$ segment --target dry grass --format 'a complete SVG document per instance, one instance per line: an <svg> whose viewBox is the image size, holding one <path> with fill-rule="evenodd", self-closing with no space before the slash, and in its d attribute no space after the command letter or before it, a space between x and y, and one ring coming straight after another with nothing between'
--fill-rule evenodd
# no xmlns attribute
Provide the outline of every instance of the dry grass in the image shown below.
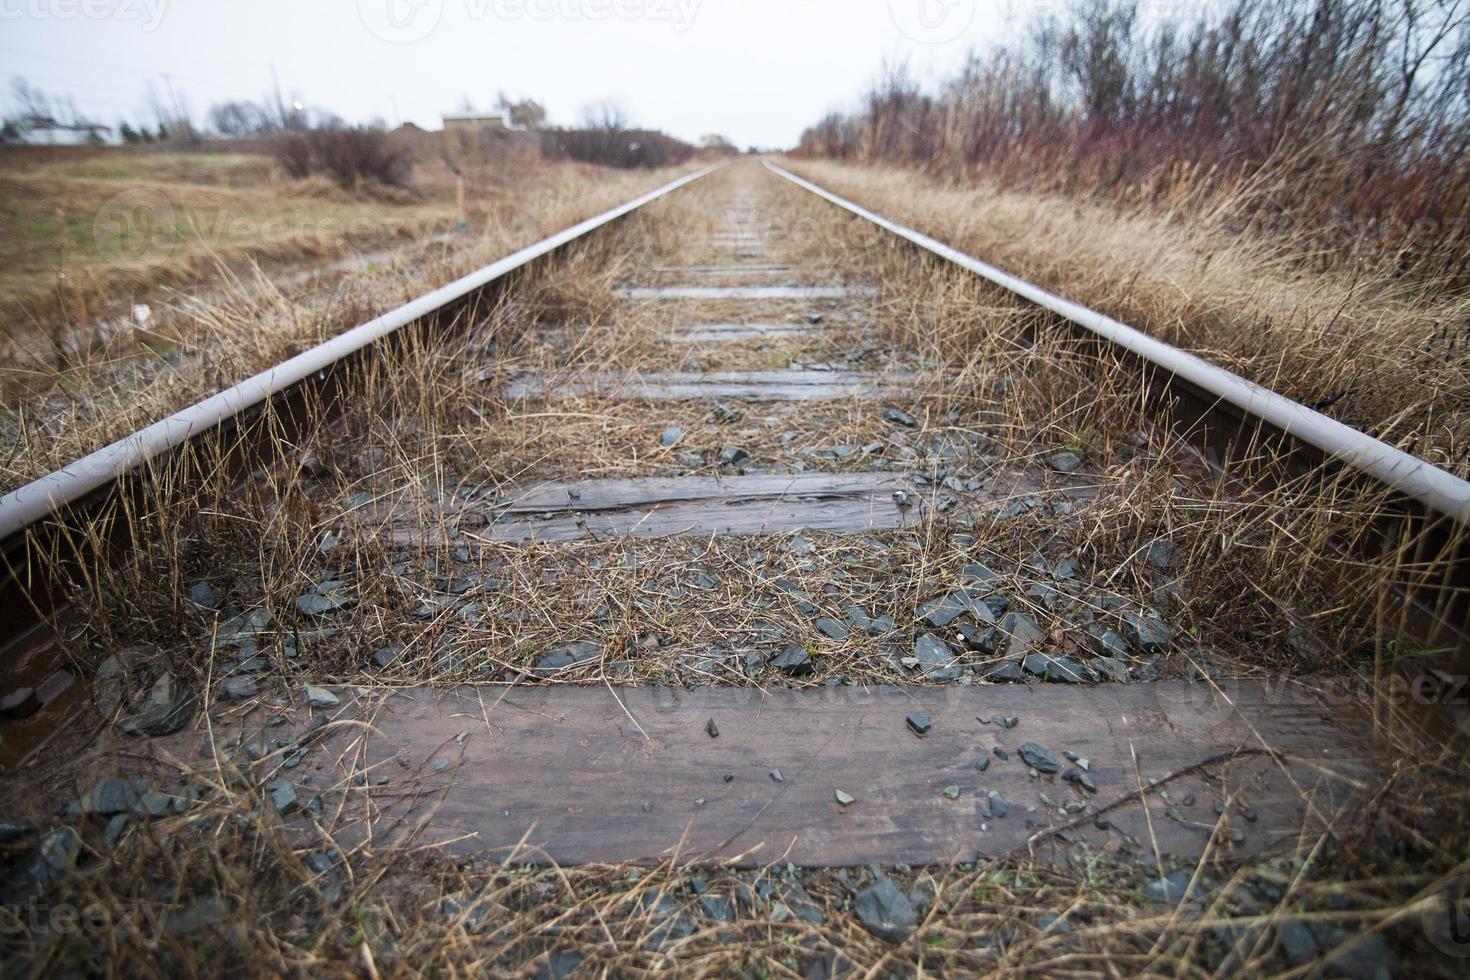
<svg viewBox="0 0 1470 980"><path fill-rule="evenodd" d="M266 657L266 700L305 684L524 683L523 669L551 645L585 637L603 644L600 663L570 682L763 684L742 651L793 638L812 644L819 670L799 684L917 681L878 639L819 639L770 580L787 574L825 610L854 604L895 617L905 647L918 603L947 589L962 562L994 563L1009 593L1044 624L1043 649L1085 656L1084 629L1125 609L1159 608L1179 632L1168 654L1128 664L1141 676L1424 672L1388 611L1389 585L1414 571L1399 554L1349 561L1337 545L1377 515L1359 488L1313 479L1285 480L1269 457L1221 479L1151 419L1135 378L969 277L921 258L749 167L704 182L599 235L533 276L501 307L476 311L459 342L414 344L356 378L354 408L339 422L282 445L282 464L241 483L216 479L183 490L166 469L142 508L119 515L139 541L132 564L91 569L77 580L66 646L84 677L105 657L129 649L121 695L132 703L165 671L204 700L201 718L222 716L210 681L250 654ZM1237 972L1351 973L1345 956L1387 945L1418 974L1453 976L1456 967L1425 940L1435 895L1467 870L1463 744L1428 739L1388 702L1376 705L1379 775L1361 819L1267 859L1242 863L1216 853L1197 867L1208 897L1175 910L1148 902L1141 889L1158 871L1081 853L1062 865L1023 854L973 866L888 869L925 909L917 934L895 945L862 930L850 905L872 872L542 866L522 851L462 863L410 841L378 848L335 838L332 819L280 821L262 794L266 768L180 759L177 775L201 797L184 815L130 826L115 848L85 821L82 864L18 906L95 910L81 930L3 930L6 970L356 974L536 973L551 955L576 957L583 975L654 972L765 976L915 973L1204 976ZM982 518L930 513L913 528L864 536L807 534L761 539L583 541L525 547L454 542L449 534L398 545L352 512L388 492L417 515L442 515L445 501L569 475L668 475L688 468L657 443L670 420L685 425L690 446L749 443L755 469L895 467L932 477L1026 470L1060 447L1083 454L1096 497L1071 511L1032 507ZM676 321L728 311L622 301L614 287L660 265L684 264L731 192L755 185L783 226L778 245L795 281L829 281L838 271L882 288L824 311L834 328L774 352L762 341L692 348L667 337ZM744 404L739 418L712 421L688 405L635 413L611 398L509 402L498 383L512 369L564 377L611 369L838 362L857 353L866 363L924 372L908 408L921 422L913 431L880 425L871 402L802 407ZM99 775L134 766L100 699L41 758L6 781L0 812L55 827L54 811ZM344 584L351 608L320 622L297 615L295 598L330 581ZM226 621L263 609L271 617L243 643L222 641ZM1162 534L1177 546L1168 572L1140 559L1140 546ZM186 930L177 913L200 902L221 902L220 922ZM882 441L883 453L838 460L799 451ZM203 578L221 598L218 615L187 603L184 589ZM1076 583L1040 573L1027 558L1076 559ZM1317 951L1294 962L1281 946L1309 923ZM715 921L699 900L701 891L730 898L733 922ZM408 651L389 673L364 665L386 643ZM1046 584L1061 595L1054 607L1028 587ZM812 242L842 244L808 263ZM18 868L34 854L25 841L12 851Z"/></svg>
<svg viewBox="0 0 1470 980"><path fill-rule="evenodd" d="M1470 475L1470 341L1465 332L1470 300L1364 268L1306 272L1298 261L1307 244L1272 242L1240 235L1211 219L1171 220L1160 212L1118 213L1115 208L989 186L956 187L897 170L798 160L793 169L834 192L1068 298L1094 308L1299 401L1462 476Z"/></svg>
<svg viewBox="0 0 1470 980"><path fill-rule="evenodd" d="M303 278L298 270L269 270L256 262L233 270L223 256L205 253L214 285L209 290L150 293L156 312L145 327L85 331L85 343L69 349L57 364L46 360L47 347L34 359L15 361L0 376L0 386L10 395L0 414L0 487L9 489L59 467L126 434L427 291L673 178L673 172L615 172L570 165L545 165L524 176L525 186L490 201L485 224L447 239L420 237L394 250L357 257L322 278Z"/></svg>

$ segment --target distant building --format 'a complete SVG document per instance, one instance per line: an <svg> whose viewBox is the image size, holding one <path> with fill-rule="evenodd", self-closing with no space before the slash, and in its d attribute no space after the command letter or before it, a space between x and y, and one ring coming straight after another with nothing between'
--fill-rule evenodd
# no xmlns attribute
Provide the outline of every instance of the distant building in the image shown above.
<svg viewBox="0 0 1470 980"><path fill-rule="evenodd" d="M449 133L470 133L487 129L502 130L512 128L504 113L465 113L461 114L446 114L442 116L444 132Z"/></svg>
<svg viewBox="0 0 1470 980"><path fill-rule="evenodd" d="M118 142L111 127L105 125L86 123L66 124L49 117L29 116L13 122L10 127L15 142L31 145L67 145L112 144Z"/></svg>

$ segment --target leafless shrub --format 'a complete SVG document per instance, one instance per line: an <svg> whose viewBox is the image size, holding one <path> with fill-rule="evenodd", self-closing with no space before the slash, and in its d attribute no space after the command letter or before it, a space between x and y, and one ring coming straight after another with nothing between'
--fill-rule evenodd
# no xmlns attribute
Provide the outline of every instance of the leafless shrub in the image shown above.
<svg viewBox="0 0 1470 980"><path fill-rule="evenodd" d="M320 173L328 176L341 187L352 190L367 182L396 187L406 186L409 174L408 160L401 147L395 146L386 132L368 128L316 129L283 137L275 143L275 156L290 176L300 178Z"/></svg>
<svg viewBox="0 0 1470 980"><path fill-rule="evenodd" d="M1470 266L1470 6L1462 0L1295 0L1287 3L1235 0L1218 15L1200 14L1154 23L1141 16L1134 0L1078 5L1062 16L1035 20L1022 40L972 55L961 70L930 95L901 69L889 71L855 115L830 115L802 135L801 154L911 164L959 177L981 174L1044 191L1100 193L1127 204L1187 205L1194 213L1228 208L1240 226L1298 234L1429 277L1466 282Z"/></svg>

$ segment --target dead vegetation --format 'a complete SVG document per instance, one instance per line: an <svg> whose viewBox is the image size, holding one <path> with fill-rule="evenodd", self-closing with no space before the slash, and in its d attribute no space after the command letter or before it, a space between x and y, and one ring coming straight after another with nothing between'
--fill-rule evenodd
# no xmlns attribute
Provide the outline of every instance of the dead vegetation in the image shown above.
<svg viewBox="0 0 1470 980"><path fill-rule="evenodd" d="M1470 471L1470 418L1464 396L1470 385L1465 332L1466 300L1361 269L1303 272L1291 259L1292 248L1234 232L1212 220L1175 220L1149 211L1120 215L1105 206L983 185L977 188L946 185L887 170L801 160L794 169L828 189L1067 298L1092 307L1464 477Z"/></svg>
<svg viewBox="0 0 1470 980"><path fill-rule="evenodd" d="M489 200L485 226L448 237L424 237L422 228L410 242L392 250L363 254L319 278L273 270L255 261L232 269L227 256L208 246L200 258L216 282L210 290L148 294L156 307L145 324L123 323L110 330L86 329L62 349L50 347L12 363L0 376L9 398L0 413L0 484L8 490L54 469L416 296L673 178L671 173L617 173L563 165L547 165L538 169L525 193Z"/></svg>
<svg viewBox="0 0 1470 980"><path fill-rule="evenodd" d="M35 877L35 833L8 842L11 869L34 890L8 909L75 908L81 924L0 929L7 970L425 975L441 972L802 975L929 972L1059 976L1107 972L1200 977L1233 972L1378 976L1383 968L1455 976L1444 901L1467 871L1462 745L1421 735L1402 704L1370 703L1379 777L1360 816L1265 859L1239 863L1222 847L1193 867L1121 862L1105 854L1015 853L975 865L882 871L920 912L912 931L882 938L861 925L856 903L877 882L873 870L545 867L526 849L459 862L409 837L387 848L337 838L332 810L284 820L269 788L289 747L262 759L181 760L157 790L195 800L179 814L128 822L109 845L107 819L58 820L54 813L116 767L135 772L113 720L134 710L165 673L195 699L194 716L222 729L246 707L218 700L222 677L255 660L262 708L285 711L304 683L523 685L547 648L581 639L599 644L593 664L556 682L691 685L926 683L903 659L922 603L949 590L965 563L993 565L1014 602L1042 625L1039 650L1089 660L1088 629L1152 607L1168 620L1177 639L1156 655L1128 655L1129 678L1425 674L1388 610L1391 584L1418 571L1394 551L1374 560L1347 559L1336 544L1372 523L1378 502L1355 486L1310 477L1281 482L1278 462L1265 456L1221 480L1155 422L1133 376L967 276L918 257L751 167L714 177L605 232L526 280L503 306L472 312L457 342L416 342L355 378L356 405L338 422L281 442L282 465L244 480L179 487L166 467L141 507L118 515L137 542L134 562L79 575L65 645L82 677L117 656L123 679L109 714L91 707L36 762L11 773L0 806L72 858ZM386 496L418 515L443 513L445 500L498 499L512 488L570 476L722 472L717 451L735 441L749 449L748 470L901 468L936 483L1046 467L1059 450L1077 455L1094 496L1070 511L1031 505L988 514L921 512L910 527L863 536L808 533L750 539L632 539L514 547L437 535L407 545L384 539L381 522L353 517ZM705 260L691 245L729 191L760 181L782 223L776 239L793 281L877 282L880 291L820 311L833 329L792 340L690 345L669 337L678 321L715 312L622 300L615 290L651 268ZM611 397L507 401L502 383L512 372L557 377L680 366L840 365L846 357L923 374L904 404L914 428L883 420L875 403L832 403L788 413L758 402L712 417L685 405L630 412ZM798 596L834 616L852 604L894 619L896 636L822 637L809 630ZM810 676L786 678L746 652L803 642L816 663ZM1161 905L1156 892L1180 873L1199 899ZM685 429L676 448L659 444L669 424ZM978 653L965 661L978 683L988 660ZM842 243L807 263L811 242ZM1168 560L1148 549L1160 537L1173 544Z"/></svg>

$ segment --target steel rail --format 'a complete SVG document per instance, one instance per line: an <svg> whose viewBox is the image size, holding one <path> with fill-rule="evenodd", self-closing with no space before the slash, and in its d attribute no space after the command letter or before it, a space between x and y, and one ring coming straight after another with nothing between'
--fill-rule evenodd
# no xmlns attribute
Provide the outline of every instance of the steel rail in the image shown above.
<svg viewBox="0 0 1470 980"><path fill-rule="evenodd" d="M13 538L60 509L105 488L143 464L186 443L299 384L407 326L474 293L562 247L728 164L724 162L705 167L518 251L337 336L0 497L0 538L8 546Z"/></svg>
<svg viewBox="0 0 1470 980"><path fill-rule="evenodd" d="M954 263L1116 345L1251 418L1264 421L1294 439L1351 468L1368 475L1437 514L1448 516L1463 526L1470 526L1470 482L1253 382L1096 311L1041 288L919 232L891 221L763 158L766 167L783 178L941 258Z"/></svg>

